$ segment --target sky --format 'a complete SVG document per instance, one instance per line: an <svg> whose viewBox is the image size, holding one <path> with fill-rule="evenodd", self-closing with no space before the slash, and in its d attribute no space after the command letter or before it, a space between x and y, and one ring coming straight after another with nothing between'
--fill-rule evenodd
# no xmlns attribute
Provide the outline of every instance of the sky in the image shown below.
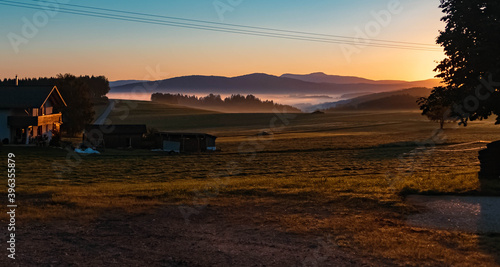
<svg viewBox="0 0 500 267"><path fill-rule="evenodd" d="M358 76L378 80L392 79L413 81L433 78L436 74L433 70L437 63L444 58L443 50L436 45L437 51L426 51L362 46L366 38L404 42L435 44L435 40L444 25L440 20L443 15L439 7L439 0L172 0L151 1L123 0L118 1L76 0L43 0L51 2L49 10L35 0L20 0L14 2L35 5L35 9L0 5L0 78L19 76L26 77L54 76L59 73L71 73L77 75L105 75L110 81L127 79L154 80L189 75L216 75L232 77L252 73L265 73L277 76L286 73L304 74L316 72L338 75ZM229 24L234 24L349 37L360 37L351 44L326 43L237 34L93 17L65 13L61 8L77 8L63 4L77 5ZM13 2L0 0L0 4Z"/></svg>

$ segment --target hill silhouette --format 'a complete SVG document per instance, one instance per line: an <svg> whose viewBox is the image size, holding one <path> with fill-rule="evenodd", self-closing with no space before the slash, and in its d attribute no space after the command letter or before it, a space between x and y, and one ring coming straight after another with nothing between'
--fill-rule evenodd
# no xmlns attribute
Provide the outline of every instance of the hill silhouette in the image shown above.
<svg viewBox="0 0 500 267"><path fill-rule="evenodd" d="M110 87L114 87L126 85L128 84L139 83L146 82L143 80L117 80L119 81L115 81L109 82Z"/></svg>
<svg viewBox="0 0 500 267"><path fill-rule="evenodd" d="M418 110L419 108L416 102L421 97L429 96L431 89L427 88L410 88L408 89L400 90L392 92L388 92L366 95L349 100L332 103L332 107L326 108L326 111L351 110Z"/></svg>
<svg viewBox="0 0 500 267"><path fill-rule="evenodd" d="M402 85L406 85L406 88L413 87L434 87L439 85L440 81L439 79L431 79L420 81L411 82L400 80L374 80L353 76L328 75L322 72L313 73L304 75L290 74L284 74L280 77L295 79L304 81L308 82L321 83L350 84L367 84Z"/></svg>
<svg viewBox="0 0 500 267"><path fill-rule="evenodd" d="M118 93L141 91L149 93L159 92L170 93L196 93L239 94L319 94L332 95L358 93L363 92L374 93L401 89L417 86L414 84L428 83L424 81L418 82L408 82L390 81L370 83L353 83L345 84L333 83L311 82L285 77L281 77L260 73L256 73L229 78L220 76L199 76L201 75L177 77L158 81L133 83L112 87L111 92ZM354 79L353 81L362 81Z"/></svg>

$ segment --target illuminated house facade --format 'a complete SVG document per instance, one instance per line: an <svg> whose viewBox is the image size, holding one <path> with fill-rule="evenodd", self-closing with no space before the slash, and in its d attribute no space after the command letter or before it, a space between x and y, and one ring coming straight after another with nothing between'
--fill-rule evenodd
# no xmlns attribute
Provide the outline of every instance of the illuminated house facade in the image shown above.
<svg viewBox="0 0 500 267"><path fill-rule="evenodd" d="M59 131L62 120L62 115L59 111L67 105L56 87L17 87L0 87L0 141L12 144L27 144L32 143L38 138L45 138L48 142L52 136L52 130Z"/></svg>

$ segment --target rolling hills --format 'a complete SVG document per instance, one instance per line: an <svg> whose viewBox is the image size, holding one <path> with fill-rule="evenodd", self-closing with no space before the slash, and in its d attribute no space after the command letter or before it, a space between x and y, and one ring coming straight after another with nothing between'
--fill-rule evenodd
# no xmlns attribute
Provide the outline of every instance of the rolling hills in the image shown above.
<svg viewBox="0 0 500 267"><path fill-rule="evenodd" d="M366 95L347 100L330 103L325 103L318 107L313 107L317 109L326 109L326 111L349 110L418 110L417 100L421 97L427 97L432 90L428 88L416 87L418 88L412 88L388 92L378 93Z"/></svg>
<svg viewBox="0 0 500 267"><path fill-rule="evenodd" d="M116 93L131 92L134 90L139 90L152 93L159 92L182 93L195 93L236 94L278 94L282 95L297 94L317 94L334 95L358 93L374 93L397 90L405 88L416 87L432 87L438 85L439 80L429 80L412 82L400 81L376 81L355 77L340 76L328 75L321 73L312 74L303 76L299 75L287 74L281 76L277 76L260 73L256 73L234 77L212 76L199 76L201 75L177 77L158 81L144 82L120 83L120 81L116 81L112 85L111 92Z"/></svg>
<svg viewBox="0 0 500 267"><path fill-rule="evenodd" d="M328 75L322 72L313 73L304 75L290 74L284 74L279 77L295 79L308 82L321 83L348 84L372 84L393 85L404 86L408 88L411 87L434 87L438 85L440 81L439 79L431 79L419 81L411 82L399 80L372 80L364 78L352 76Z"/></svg>

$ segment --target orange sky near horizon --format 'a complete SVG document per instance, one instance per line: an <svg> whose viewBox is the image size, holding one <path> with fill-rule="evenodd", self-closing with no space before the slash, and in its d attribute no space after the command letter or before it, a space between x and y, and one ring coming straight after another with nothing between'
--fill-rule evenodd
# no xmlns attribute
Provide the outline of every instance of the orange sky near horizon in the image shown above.
<svg viewBox="0 0 500 267"><path fill-rule="evenodd" d="M234 53L229 56L225 54L227 50L208 52L204 49L182 53L177 50L155 55L145 55L139 50L135 53L131 51L101 51L106 54L106 60L96 64L93 56L87 56L93 52L77 54L69 53L61 58L56 59L43 55L29 55L31 64L26 66L21 58L16 62L9 62L8 69L4 66L0 67L0 72L3 77L12 77L17 74L21 77L30 77L53 76L59 73L71 73L77 75L105 75L110 81L131 79L144 80L155 80L190 75L211 75L233 77L253 73L265 73L278 76L285 73L304 74L319 72L335 75L356 76L376 80L403 80L410 81L431 79L437 74L433 70L438 62L444 58L443 52L436 52L401 50L381 48L365 48L358 54L353 55L351 62L347 61L340 51L339 46L325 47L329 44L310 44L310 46L318 46L323 49L309 49L305 51L296 51L292 44L282 48L261 50L254 47L253 51L248 50L243 53ZM127 52L129 56L123 57Z"/></svg>
<svg viewBox="0 0 500 267"><path fill-rule="evenodd" d="M0 78L18 77L33 77L54 76L60 73L69 73L77 75L105 75L110 81L131 79L144 80L155 80L190 75L212 75L232 77L253 73L265 73L278 76L285 73L304 74L319 72L335 75L355 76L376 80L401 80L414 81L434 78L436 63L444 58L444 52L407 50L390 48L362 47L353 48L356 52L347 56L341 45L337 44L283 39L196 30L74 16L60 13L56 18L40 29L36 36L20 46L20 52L15 53L6 37L0 44L4 64L0 64ZM241 5L239 16L227 17L227 23L241 24L355 37L357 28L363 30L366 25L375 21L373 12L382 12L390 1L376 0L364 9L354 1L349 3L338 1L318 1L318 6L308 7L310 14L303 11L307 7L290 6L286 13L277 8L261 10L263 3L249 3ZM382 27L374 39L433 44L443 25L439 20L442 14L434 1L410 2L401 1L402 12L391 16L391 21ZM9 32L19 33L22 26L19 16L32 17L36 11L21 9L16 16L3 9L0 14L12 17L11 24L0 30L0 35L8 36ZM198 14L200 19L214 20L212 10ZM294 12L305 15L303 21L297 21L293 16ZM185 10L178 7L178 17L188 17ZM263 12L262 18L257 21L254 15ZM148 13L155 13L154 7L150 7ZM349 15L348 10L358 12ZM96 0L93 6L100 6Z"/></svg>

